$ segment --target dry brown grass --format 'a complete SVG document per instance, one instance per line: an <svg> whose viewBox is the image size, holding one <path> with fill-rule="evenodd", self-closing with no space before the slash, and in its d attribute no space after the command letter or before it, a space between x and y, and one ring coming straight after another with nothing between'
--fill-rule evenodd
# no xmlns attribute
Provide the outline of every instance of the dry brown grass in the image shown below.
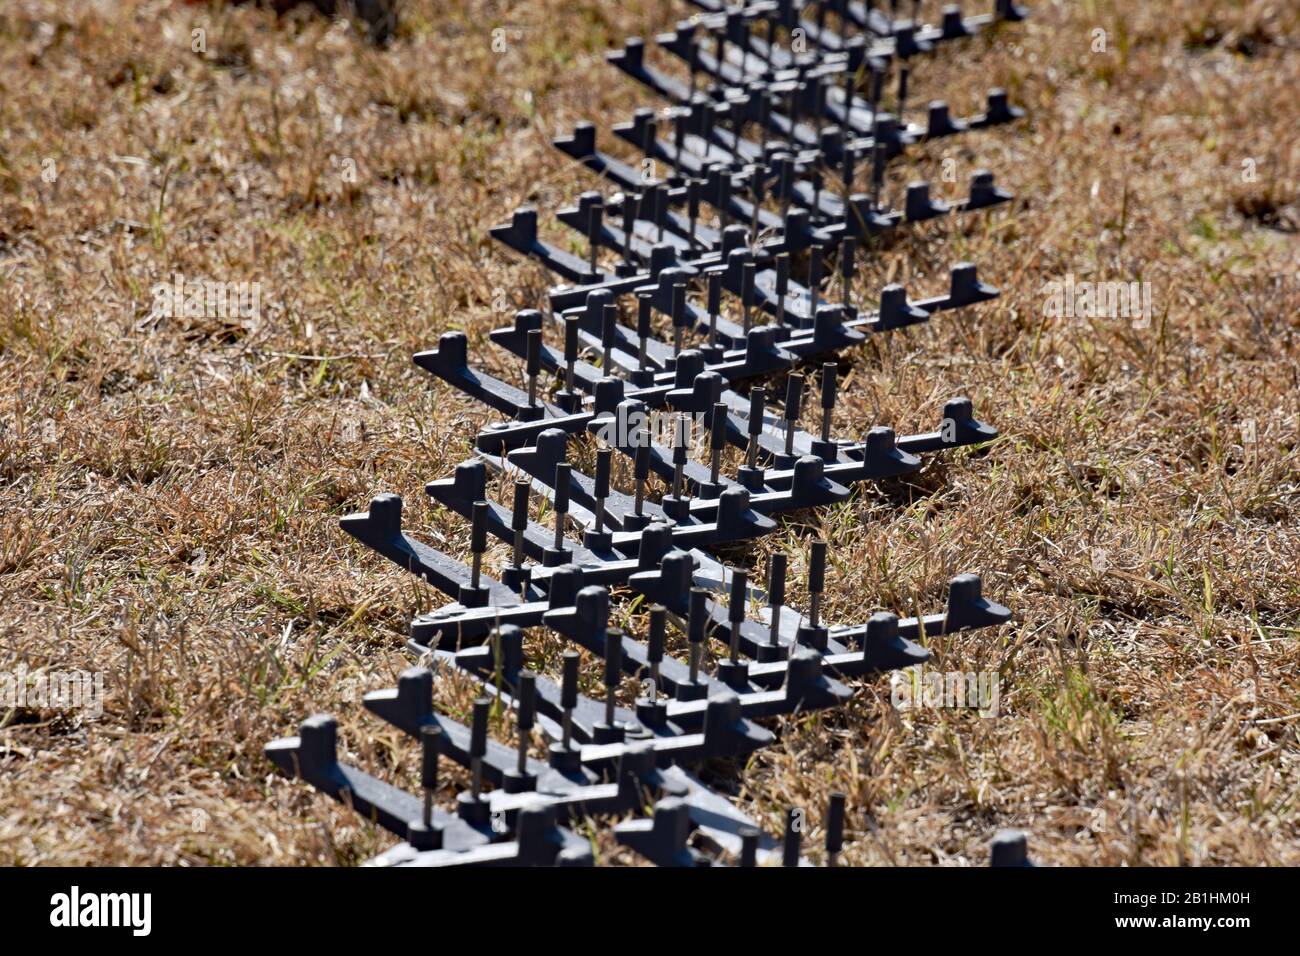
<svg viewBox="0 0 1300 956"><path fill-rule="evenodd" d="M0 11L0 666L104 671L108 698L100 721L28 709L0 714L0 863L351 863L384 847L385 835L269 768L260 748L315 710L334 710L352 758L410 784L414 750L362 711L359 693L395 680L407 620L437 597L344 537L335 521L384 489L406 496L409 525L455 553L467 547L466 523L428 508L420 488L462 459L483 412L412 368L410 354L461 327L482 357L498 288L515 308L538 303L545 277L490 243L486 229L528 198L552 204L594 184L547 146L548 135L584 116L607 126L645 98L599 61L606 44L683 16L680 4L409 3L394 46L382 52L310 14L145 2L9 1ZM930 461L915 480L865 492L811 520L834 543L832 618L937 607L951 573L981 570L988 593L1017 610L1016 624L933 642L936 668L1001 671L1004 697L996 720L958 711L895 712L884 680L866 682L842 711L776 722L781 741L733 772L740 799L774 829L790 803L818 818L829 790L846 789L851 803L850 863L979 863L997 826L1027 827L1045 864L1297 864L1300 593L1297 219L1297 11L1286 2L1034 3L1034 19L917 69L917 103L946 90L958 116L973 111L980 88L1004 84L1031 113L1022 125L918 150L892 175L893 188L953 157L961 175L986 165L1019 197L1011 209L911 231L869 258L863 290L896 278L920 295L940 291L951 262L972 258L1003 298L857 351L838 428L858 433L878 419L905 432L933 426L944 398L965 392L1004 436L989 449ZM1151 280L1158 314L1153 328L1043 317L1041 286L1072 271L1079 279ZM149 320L150 286L174 273L265 285L261 323ZM491 52L488 30L503 24L522 31L506 56ZM761 546L803 548L807 520ZM1108 54L1089 54L1092 28L1108 29ZM190 52L193 26L207 27L207 55ZM1257 181L1241 181L1244 158L1257 159ZM359 165L355 185L338 174L347 158ZM627 860L600 838L601 859Z"/></svg>

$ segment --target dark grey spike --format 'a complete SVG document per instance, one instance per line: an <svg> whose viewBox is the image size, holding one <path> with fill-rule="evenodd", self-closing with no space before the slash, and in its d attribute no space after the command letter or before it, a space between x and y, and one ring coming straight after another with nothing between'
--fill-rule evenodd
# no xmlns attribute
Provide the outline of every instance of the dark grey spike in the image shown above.
<svg viewBox="0 0 1300 956"><path fill-rule="evenodd" d="M785 832L783 844L783 867L797 867L800 861L801 837L799 822L802 818L801 811L796 808L787 809Z"/></svg>
<svg viewBox="0 0 1300 956"><path fill-rule="evenodd" d="M843 847L843 832L845 812L846 796L843 792L833 792L829 799L825 828L825 844L828 866L836 866L837 858Z"/></svg>

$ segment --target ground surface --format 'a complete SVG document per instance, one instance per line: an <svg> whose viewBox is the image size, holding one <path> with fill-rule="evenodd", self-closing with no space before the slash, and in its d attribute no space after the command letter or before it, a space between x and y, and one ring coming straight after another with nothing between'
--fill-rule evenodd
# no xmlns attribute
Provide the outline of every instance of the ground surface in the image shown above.
<svg viewBox="0 0 1300 956"><path fill-rule="evenodd" d="M487 228L525 200L550 208L594 184L547 145L549 136L587 116L605 130L646 98L600 59L607 45L687 15L681 3L408 3L393 46L383 51L309 13L148 3L9 1L0 8L0 669L101 671L107 696L100 720L31 707L0 711L0 863L352 864L386 846L385 836L306 787L274 775L260 748L317 709L336 712L349 756L411 786L416 751L363 713L359 697L406 667L404 625L438 597L344 537L336 520L386 489L407 497L408 525L445 550L466 553L467 526L422 502L422 485L464 458L483 413L411 366L410 355L450 328L465 328L478 355L505 310L539 304L545 277L488 240ZM1009 209L916 230L863 259L862 293L896 279L918 296L941 292L950 263L971 258L1003 297L855 352L836 430L857 433L880 421L907 433L933 427L945 398L964 393L1003 436L989 448L934 459L911 481L868 490L735 558L759 568L774 545L800 555L814 532L833 542L830 618L937 609L952 573L982 571L986 593L1016 609L1013 625L933 642L937 669L1001 672L1000 714L893 708L887 680L866 682L841 713L776 722L781 742L730 773L739 800L776 830L785 806L805 806L815 824L830 790L848 792L852 863L980 863L998 826L1026 827L1045 864L1300 864L1300 682L1300 372L1297 218L1300 23L1290 3L1034 3L1034 19L917 68L914 103L946 94L958 116L975 112L982 88L1003 84L1031 115L1018 126L916 150L891 175L894 196L911 177L939 178L946 158L960 183L983 165L1019 197ZM175 275L264 285L261 321L150 318L153 285ZM1044 316L1043 284L1065 278L1152 283L1154 323ZM600 837L601 860L627 859Z"/></svg>

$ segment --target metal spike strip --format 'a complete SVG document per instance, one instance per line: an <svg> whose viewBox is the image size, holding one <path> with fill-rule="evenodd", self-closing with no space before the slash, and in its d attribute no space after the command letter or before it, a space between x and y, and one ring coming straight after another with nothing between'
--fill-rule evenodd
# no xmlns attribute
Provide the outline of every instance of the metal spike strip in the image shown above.
<svg viewBox="0 0 1300 956"><path fill-rule="evenodd" d="M525 309L490 339L524 360L524 390L468 365L466 336L449 332L415 363L511 419L487 426L476 438L477 456L425 489L433 500L471 521L468 566L402 532L402 499L380 494L366 512L341 519L343 530L448 595L454 603L412 621L409 646L425 665L403 672L396 688L367 694L366 709L421 743L421 795L411 795L338 760L334 718L319 714L266 750L273 762L406 840L373 862L382 865L583 865L591 862L590 846L563 824L583 817L627 814L654 802L653 817L617 824L615 839L658 865L803 863L793 810L783 839L770 836L687 769L709 759L742 757L774 739L756 720L839 705L853 693L842 681L924 662L924 639L1005 622L1011 612L983 597L978 575L955 577L944 612L903 619L881 612L862 624L829 626L820 619L827 545L814 541L807 562L807 609L785 605L787 555L773 554L762 589L703 549L757 537L777 527L771 516L843 500L854 483L887 479L920 468L920 456L996 438L963 397L946 402L938 431L900 437L879 426L854 441L831 437L840 348L995 296L967 263L954 267L948 295L910 303L900 286L887 286L870 314L851 302L857 238L924 216L884 214L871 195L865 218L823 201L818 171L832 156L745 154L744 124L799 135L801 118L832 116L837 86L815 80L811 100L800 99L811 78L844 74L851 49L871 51L870 143L846 145L837 153L848 197L856 155L892 156L916 136L895 123L885 138L877 58L901 60L1024 12L1001 1L994 17L966 17L945 9L942 28L914 27L861 3L810 4L752 3L702 21L708 49L673 34L658 38L691 69L690 98L713 97L719 109L674 113L673 179L610 201L591 193L559 216L591 242L585 263L535 241L536 214L522 209L497 236L585 286L551 291L563 347L545 344L543 313ZM602 701L578 692L578 654L566 650L559 681L526 669L522 628L546 627L604 661ZM814 55L787 65L795 82L783 114L760 96L753 114L721 86L730 77L776 82L783 68L773 37L812 24ZM481 688L468 726L433 711L433 683L444 668L466 675ZM610 587L630 589L651 604L645 641L610 626ZM450 814L435 807L439 760L444 756L468 768L471 783ZM833 865L843 845L844 797L836 794L826 812L826 859ZM568 438L588 432L599 440L591 475L567 460ZM515 713L516 744L509 748L488 737L494 701ZM784 402L770 409L762 384L741 395L733 385L786 372ZM509 545L510 561L494 579L483 566L489 535ZM1024 862L1023 844L998 837L993 862ZM701 203L737 222L713 232L698 225ZM838 274L841 302L826 301L820 286L825 262ZM710 174L691 180L687 149L702 143ZM613 486L615 452L631 466L632 495ZM665 654L669 624L687 638L687 661ZM666 415L676 426L665 445L646 427L652 414ZM639 118L628 133L652 158L660 148ZM966 209L1006 200L986 179ZM542 496L555 517L550 528L530 516L532 494ZM707 463L693 461L689 422L704 430ZM850 81L837 101L852 125L860 108ZM629 674L643 690L630 710L616 701ZM488 499L489 477L506 481L509 509ZM635 295L635 326L620 323L619 298ZM734 478L721 467L729 445L745 453ZM707 278L707 303L689 303L688 282ZM545 762L529 755L534 731L551 741ZM656 311L671 321L671 342L656 337L651 327ZM612 272L601 272L599 252L607 246L623 257ZM791 280L792 254L807 259L807 285ZM827 14L861 31L847 40L826 26ZM1014 118L1003 97L983 125ZM724 291L738 300L740 322L724 317ZM626 73L635 41L611 57ZM815 386L820 415L802 415ZM786 210L775 223L763 203L773 200ZM790 371L824 359L815 377ZM668 491L651 500L652 472ZM634 75L665 80L640 66Z"/></svg>
<svg viewBox="0 0 1300 956"><path fill-rule="evenodd" d="M904 107L911 59L931 46L876 47L844 40L824 28L820 35L834 42L780 69L767 66L768 48L737 26L788 4L757 3L697 22L687 21L657 38L659 46L691 67L690 86L646 64L644 41L635 38L608 56L614 65L671 102L671 135L660 137L655 112L643 109L613 131L654 163L666 163L671 173L663 180L597 149L594 124L582 123L555 145L622 191L608 199L598 192L584 193L576 207L558 210L559 221L581 232L590 252L584 260L539 239L536 209L523 207L491 233L500 241L537 260L567 284L554 287L549 298L556 316L583 305L591 291L609 291L616 297L647 289L655 293L657 310L665 312L673 284L724 265L727 290L742 296L744 258L752 261L754 307L802 329L816 318L816 280L791 282L786 295L777 296L775 258L820 248L829 255L845 237L870 237L909 223L987 208L1010 200L985 169L973 174L969 198L949 205L931 199L927 182L910 184L901 211L881 204L885 166L909 144L1008 123L1023 115L1001 90L989 91L987 111L966 121L951 119L945 102L931 102L925 127L907 123L881 107L888 74L897 73L896 107ZM962 19L945 10L946 29L928 28L925 35L969 36L985 26L989 16ZM854 192L860 161L870 159L870 192ZM728 57L755 67L750 74L732 76L724 69ZM700 204L713 206L721 228L700 224ZM726 322L723 343L734 348L743 329ZM610 267L599 266L601 249L611 250L620 261ZM1002 18L1018 19L1024 12L1007 5ZM837 175L842 183L837 193L824 180ZM702 315L693 307L688 324L699 326ZM701 51L706 40L719 56ZM859 97L858 86L869 88L866 101ZM911 36L905 23L895 35ZM712 85L699 84L702 70Z"/></svg>

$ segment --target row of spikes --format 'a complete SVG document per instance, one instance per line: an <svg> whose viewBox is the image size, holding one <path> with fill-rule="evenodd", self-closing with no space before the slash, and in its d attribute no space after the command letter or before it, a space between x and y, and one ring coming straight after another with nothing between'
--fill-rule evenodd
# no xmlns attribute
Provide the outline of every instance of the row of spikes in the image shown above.
<svg viewBox="0 0 1300 956"><path fill-rule="evenodd" d="M572 794L515 794L490 806L482 795L482 770L471 774L471 790L460 795L455 816L437 810L435 802L440 783L439 762L449 742L436 724L421 729L420 799L414 801L404 793L337 761L337 721L322 713L303 722L298 737L275 741L266 748L268 756L288 773L303 777L407 840L371 862L375 865L459 866L464 865L585 866L593 863L589 841L558 825L561 814L567 819L635 810L640 781L661 792L674 789L669 781L644 766L620 767L618 783L580 788ZM674 794L655 800L651 818L618 823L613 831L617 841L658 866L716 866L720 860L689 845L692 829L701 828L709 838L711 829L692 817L690 798ZM737 865L749 866L778 861L784 866L808 865L800 850L808 823L801 808L788 809L783 839L776 845L753 824L740 823L730 848ZM831 795L823 822L826 865L835 867L843 850L847 798L841 791ZM1003 829L991 841L991 866L1030 867L1025 833ZM467 746L479 766L489 747L487 728L492 701L481 697L473 705L473 726ZM527 703L516 701L521 714Z"/></svg>
<svg viewBox="0 0 1300 956"><path fill-rule="evenodd" d="M621 241L612 241L595 208L561 211L561 219L589 234L589 263L582 265L556 250L549 250L541 258L563 275L587 284L604 275L597 267L595 251L602 241L624 252L618 273L634 271L633 253L644 257L637 221L647 222L662 240L670 205L685 203L691 215L674 224L678 233L686 233L680 252L709 245L697 229L700 200L715 204L723 223L734 211L751 224L751 244L757 243L759 227L778 226L788 218L790 199L808 204L819 218L838 219L841 232L893 227L897 217L877 215L885 160L900 151L908 133L899 131L893 117L877 108L884 76L882 64L872 61L871 140L849 142L838 127L826 127L821 117L809 144L794 144L793 154L785 143L752 144L740 139L744 124L752 120L765 129L773 126L770 109L772 91L749 90L715 103L702 98L674 112L675 146L660 148L654 134L653 114L643 110L633 123L615 130L653 158L662 154L671 157L675 175L665 182L648 181L615 161L601 159L593 165L598 173L622 185L628 193L617 204L625 221ZM996 91L990 95L989 112L967 124L950 120L944 103L932 103L929 128L910 138L932 137L1009 121L1022 113L1008 106L1004 91ZM496 227L493 233L523 252L539 244L527 210L519 210L510 227ZM949 208L929 200L928 185L914 182L908 189L907 218L914 222L944 214ZM849 207L856 159L869 153L873 158L873 196ZM582 123L573 137L555 141L565 152L592 165L595 150L593 126ZM821 170L838 166L844 185L844 202L825 208L821 194ZM976 173L969 209L999 200L986 170ZM753 203L732 208L736 177L721 172L725 166L744 170L741 185L751 191ZM770 185L783 204L780 220L761 207ZM721 144L713 133L715 115L731 119L731 137ZM811 193L799 193L793 188L796 172L813 177ZM695 158L684 173L682 147L689 132ZM797 132L801 127L778 121L772 131L781 135ZM798 84L791 90L781 87L781 94L795 104L802 100ZM814 79L813 104L820 102L820 79ZM905 102L905 73L899 89ZM626 57L614 61L627 67Z"/></svg>

